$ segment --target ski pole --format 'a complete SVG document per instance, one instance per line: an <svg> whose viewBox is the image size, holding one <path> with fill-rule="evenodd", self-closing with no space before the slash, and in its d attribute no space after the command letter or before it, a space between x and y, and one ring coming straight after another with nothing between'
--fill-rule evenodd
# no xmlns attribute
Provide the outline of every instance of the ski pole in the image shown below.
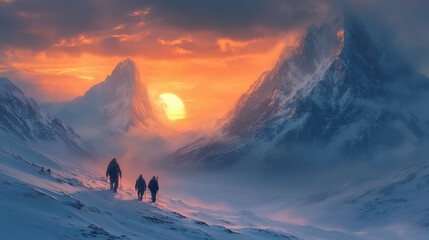
<svg viewBox="0 0 429 240"><path fill-rule="evenodd" d="M160 199L160 194L158 189L158 198L156 200L156 204L158 207ZM157 174L156 179L159 187L159 179Z"/></svg>
<svg viewBox="0 0 429 240"><path fill-rule="evenodd" d="M106 190L106 186L107 178L103 179L105 180L104 183L104 190Z"/></svg>

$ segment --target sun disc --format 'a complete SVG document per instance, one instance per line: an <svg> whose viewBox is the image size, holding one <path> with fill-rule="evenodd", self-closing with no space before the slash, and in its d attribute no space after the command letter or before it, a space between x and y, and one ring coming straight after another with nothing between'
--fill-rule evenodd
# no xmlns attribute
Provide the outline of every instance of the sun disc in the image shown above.
<svg viewBox="0 0 429 240"><path fill-rule="evenodd" d="M168 119L171 120L176 120L185 118L185 107L181 99L177 96L173 94L169 93L164 93L159 96L162 102L162 106L165 112Z"/></svg>

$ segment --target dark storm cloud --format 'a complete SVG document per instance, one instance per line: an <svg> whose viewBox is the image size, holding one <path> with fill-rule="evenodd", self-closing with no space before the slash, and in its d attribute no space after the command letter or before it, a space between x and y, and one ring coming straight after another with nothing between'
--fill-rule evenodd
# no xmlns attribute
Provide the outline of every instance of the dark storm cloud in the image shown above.
<svg viewBox="0 0 429 240"><path fill-rule="evenodd" d="M168 0L153 3L153 12L152 16L160 19L164 24L173 26L191 31L199 31L210 30L219 32L222 36L241 38L253 38L258 37L268 32L289 30L302 26L312 20L318 19L325 14L323 3L311 1L292 1L274 0L270 1L256 0L242 0L222 1L210 0L202 1L186 0L182 1Z"/></svg>
<svg viewBox="0 0 429 240"><path fill-rule="evenodd" d="M308 1L290 0L180 0L76 0L70 1L48 0L17 0L15 1L0 1L0 51L9 48L23 48L38 51L51 50L53 45L64 39L76 38L82 35L101 38L101 44L88 48L72 48L76 52L97 49L97 54L103 54L103 46L109 55L113 52L120 55L121 51L111 49L123 49L125 54L135 50L127 48L127 43L114 36L118 31L112 30L119 25L126 25L122 31L128 34L143 30L129 27L144 21L144 31L156 32L162 36L147 38L151 43L146 45L154 46L158 38L164 38L168 35L172 39L188 34L199 32L211 32L214 38L229 38L237 40L247 40L272 36L302 28L311 23L321 23L325 18L337 15L343 7L345 1L336 0ZM429 1L421 0L404 1L400 0L349 0L350 7L364 22L371 32L386 38L400 46L404 55L422 71L429 75L429 43L429 32L427 28L429 21ZM149 14L133 15L131 12L149 10Z"/></svg>
<svg viewBox="0 0 429 240"><path fill-rule="evenodd" d="M2 3L0 3L0 30L1 34L0 41L0 49L5 46L10 45L21 48L25 48L29 47L35 49L40 49L44 45L47 40L43 35L32 33L30 24L24 20L16 17L15 13L9 11L8 7L1 6Z"/></svg>
<svg viewBox="0 0 429 240"><path fill-rule="evenodd" d="M6 46L24 47L37 50L44 46L48 47L62 38L68 38L82 34L106 34L105 30L110 30L120 24L136 23L140 18L129 14L135 11L150 9L150 13L145 18L145 22L150 22L149 27L174 28L189 31L211 31L218 32L220 36L235 38L254 38L271 32L297 28L323 15L324 6L316 1L308 1L304 4L299 1L287 1L275 0L271 1L255 0L242 0L220 1L211 0L201 1L190 0L178 1L172 0L152 1L143 1L129 0L125 1L105 0L82 0L66 1L44 0L18 0L10 2L0 2L0 32L7 33L7 37L1 37L0 44Z"/></svg>
<svg viewBox="0 0 429 240"><path fill-rule="evenodd" d="M132 22L133 18L128 15L133 9L134 4L126 4L127 2L108 0L105 1L97 0L88 1L84 0L62 1L54 0L19 0L8 2L0 2L0 30L2 33L0 40L1 47L9 46L37 50L48 47L62 39L85 34L96 34L100 31L111 29L121 23L126 22Z"/></svg>

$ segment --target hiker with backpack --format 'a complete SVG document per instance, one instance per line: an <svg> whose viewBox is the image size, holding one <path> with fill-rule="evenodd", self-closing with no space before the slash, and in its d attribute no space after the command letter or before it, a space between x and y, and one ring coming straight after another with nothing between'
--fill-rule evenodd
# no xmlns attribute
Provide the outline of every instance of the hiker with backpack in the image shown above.
<svg viewBox="0 0 429 240"><path fill-rule="evenodd" d="M122 178L122 173L119 165L117 162L116 158L113 158L109 164L106 173L106 179L107 181L107 177L110 176L110 190L112 190L112 188L115 193L117 192L119 176Z"/></svg>
<svg viewBox="0 0 429 240"><path fill-rule="evenodd" d="M158 182L155 176L153 176L153 177L150 181L148 185L148 187L151 193L152 198L152 202L155 203L156 201L156 195L159 190L159 187Z"/></svg>
<svg viewBox="0 0 429 240"><path fill-rule="evenodd" d="M143 196L146 189L146 183L144 179L141 174L140 174L139 178L136 180L135 189L137 192L138 196L138 200L141 201L142 201Z"/></svg>

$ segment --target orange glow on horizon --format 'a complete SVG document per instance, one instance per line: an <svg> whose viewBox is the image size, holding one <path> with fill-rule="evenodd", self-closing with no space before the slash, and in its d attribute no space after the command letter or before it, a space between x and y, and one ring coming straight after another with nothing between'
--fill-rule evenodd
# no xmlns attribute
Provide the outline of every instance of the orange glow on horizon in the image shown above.
<svg viewBox="0 0 429 240"><path fill-rule="evenodd" d="M219 39L209 46L212 52L202 51L188 44L208 44L191 36L173 39L156 38L159 48L156 52L155 58L149 58L144 55L132 56L140 71L140 75L148 90L154 105L161 93L173 93L180 97L186 107L186 118L168 123L174 128L181 131L211 127L233 107L236 101L264 71L270 70L275 64L284 47L293 45L296 33L273 40L236 41L224 38ZM6 75L12 80L18 78L36 87L25 93L40 102L55 101L66 101L85 94L87 90L96 84L105 80L114 68L124 57L100 55L88 53L76 54L53 51L35 53L17 50L7 52L10 64L0 69L3 73L7 68L17 69L17 73ZM89 36L82 36L73 40L64 40L55 48L74 47L65 45L83 45L96 41ZM130 43L131 38L123 39ZM126 36L118 36L119 40Z"/></svg>

